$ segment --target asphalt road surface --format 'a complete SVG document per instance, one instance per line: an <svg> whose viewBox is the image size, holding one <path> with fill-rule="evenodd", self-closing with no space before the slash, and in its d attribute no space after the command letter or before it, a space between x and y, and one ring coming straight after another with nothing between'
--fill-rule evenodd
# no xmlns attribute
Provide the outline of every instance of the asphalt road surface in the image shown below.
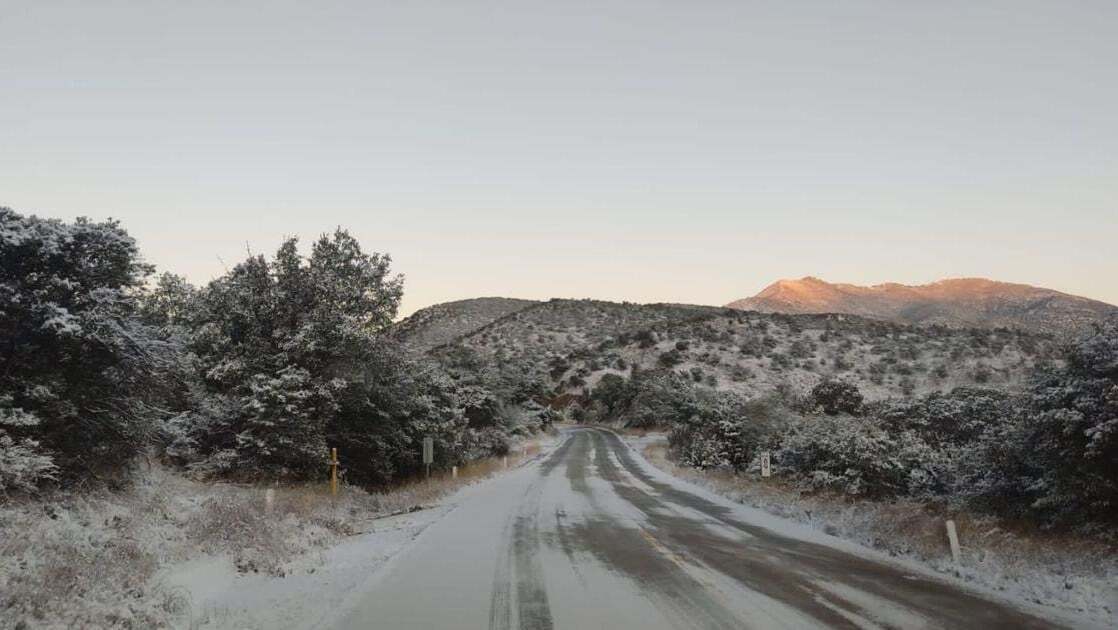
<svg viewBox="0 0 1118 630"><path fill-rule="evenodd" d="M546 456L506 475L472 488L457 508L422 534L412 547L391 562L370 592L346 613L338 627L349 629L504 629L807 628L1050 628L1055 624L960 587L887 562L878 555L734 505L655 470L611 432L582 428L565 431L563 442Z"/></svg>

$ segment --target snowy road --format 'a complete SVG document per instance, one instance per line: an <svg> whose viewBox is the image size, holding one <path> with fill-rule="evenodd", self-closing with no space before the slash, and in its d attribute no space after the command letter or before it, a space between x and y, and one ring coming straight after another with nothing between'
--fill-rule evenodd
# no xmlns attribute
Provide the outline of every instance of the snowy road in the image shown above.
<svg viewBox="0 0 1118 630"><path fill-rule="evenodd" d="M583 428L566 431L563 443L548 455L516 471L480 485L445 518L430 527L376 579L370 591L345 611L336 627L348 629L461 628L499 629L668 628L1038 628L1054 626L1030 614L879 559L875 554L720 499L655 470L611 432Z"/></svg>

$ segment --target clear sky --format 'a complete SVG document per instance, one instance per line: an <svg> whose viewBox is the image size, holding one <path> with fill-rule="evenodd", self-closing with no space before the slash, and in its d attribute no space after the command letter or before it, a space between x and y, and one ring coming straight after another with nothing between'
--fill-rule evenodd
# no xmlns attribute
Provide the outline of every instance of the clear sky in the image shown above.
<svg viewBox="0 0 1118 630"><path fill-rule="evenodd" d="M1041 285L1118 304L1118 2L976 1L517 1L204 2L0 0L0 204L49 217L118 217L139 240L149 261L203 283L251 250L272 252L286 234L309 239L338 225L348 227L369 250L389 252L407 279L404 312L439 301L485 295L543 298L554 296L721 304L754 293L776 278L814 274L830 281L919 283L950 276L982 276Z"/></svg>

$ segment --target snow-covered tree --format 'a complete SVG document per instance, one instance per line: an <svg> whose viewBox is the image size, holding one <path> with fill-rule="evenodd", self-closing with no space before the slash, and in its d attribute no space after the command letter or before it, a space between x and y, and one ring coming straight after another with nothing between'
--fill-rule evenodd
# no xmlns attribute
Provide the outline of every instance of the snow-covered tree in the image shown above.
<svg viewBox="0 0 1118 630"><path fill-rule="evenodd" d="M1047 520L1072 522L1084 519L1118 525L1118 321L1111 320L1099 326L1066 348L1066 368L1047 372L1032 391L1023 429L1017 435L1022 438L1017 470L1025 474L1025 494L1032 499L1032 509Z"/></svg>
<svg viewBox="0 0 1118 630"><path fill-rule="evenodd" d="M455 463L463 456L468 429L465 412L473 409L455 396L456 384L433 368L413 361L379 335L393 320L402 292L402 279L389 275L389 257L364 253L355 239L342 229L318 239L304 258L293 238L282 244L273 259L253 255L191 297L189 346L200 384L188 409L169 424L170 453L197 459L192 465L199 470L250 476L279 475L303 478L324 474L327 448L337 447L350 481L377 483L420 469L420 446L423 436L434 437L441 462ZM187 295L176 290L169 295Z"/></svg>
<svg viewBox="0 0 1118 630"><path fill-rule="evenodd" d="M0 208L0 396L7 421L0 449L49 459L64 477L88 474L129 461L127 455L146 447L152 417L144 404L156 383L151 376L170 356L166 345L135 317L138 292L152 269L141 260L136 243L116 221L94 222L81 218L72 223L21 215L8 208ZM51 472L46 459L36 459L25 471ZM36 421L11 424L16 414ZM28 479L37 473L23 472L21 478Z"/></svg>

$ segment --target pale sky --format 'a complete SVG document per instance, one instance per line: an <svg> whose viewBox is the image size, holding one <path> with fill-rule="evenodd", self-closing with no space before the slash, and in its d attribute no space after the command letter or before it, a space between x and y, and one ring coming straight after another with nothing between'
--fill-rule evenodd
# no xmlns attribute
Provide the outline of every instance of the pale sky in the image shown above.
<svg viewBox="0 0 1118 630"><path fill-rule="evenodd" d="M945 277L976 276L1035 284L1118 304L1118 2L962 1L579 1L131 2L0 1L0 205L49 217L116 217L139 239L147 260L203 284L251 251L272 253L285 234L310 239L341 224L370 250L390 253L406 278L404 314L431 303L476 296L570 297L719 304L755 293L776 278L815 275L831 281L921 283Z"/></svg>

